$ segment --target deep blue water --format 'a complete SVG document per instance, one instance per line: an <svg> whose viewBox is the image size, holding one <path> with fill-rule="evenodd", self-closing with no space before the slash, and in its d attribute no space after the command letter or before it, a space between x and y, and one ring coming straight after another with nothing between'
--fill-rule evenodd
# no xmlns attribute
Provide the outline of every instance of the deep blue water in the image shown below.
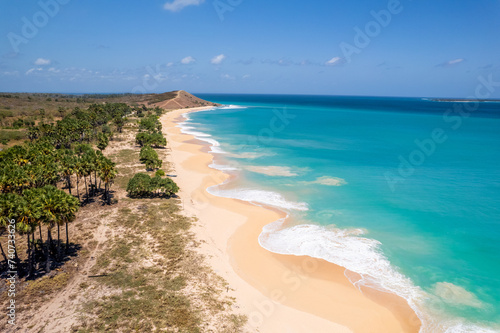
<svg viewBox="0 0 500 333"><path fill-rule="evenodd" d="M237 106L190 114L184 129L212 135L207 141L219 144L214 155L216 167L239 173L238 181L208 190L215 194L280 207L291 215L286 222L277 222L265 229L259 240L261 245L274 252L320 257L360 273L364 278L360 283L391 291L405 297L423 320L425 332L479 332L485 327L497 331L500 323L500 102L463 103L404 98L263 95L211 95L197 94L201 98L227 105ZM209 138L198 133L201 140Z"/></svg>

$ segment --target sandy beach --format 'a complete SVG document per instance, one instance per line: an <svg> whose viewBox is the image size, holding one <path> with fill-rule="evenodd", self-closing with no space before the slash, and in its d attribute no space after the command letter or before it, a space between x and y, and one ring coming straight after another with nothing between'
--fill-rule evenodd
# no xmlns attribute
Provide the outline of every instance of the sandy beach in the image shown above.
<svg viewBox="0 0 500 333"><path fill-rule="evenodd" d="M219 184L228 179L229 175L208 167L213 157L208 151L208 146L190 135L182 134L176 123L183 120L182 113L198 111L199 109L175 110L161 117L163 130L166 134L170 151L169 159L177 175L175 179L181 190L179 194L186 214L197 217L199 221L194 231L202 243L201 250L214 270L229 282L229 292L234 297L242 313L248 316L248 330L257 332L419 332L420 321L404 299L391 294L365 289L361 292L345 277L345 269L325 261L308 257L286 256L272 253L259 246L258 237L264 226L283 217L283 213L238 200L213 196L206 191L207 187Z"/></svg>

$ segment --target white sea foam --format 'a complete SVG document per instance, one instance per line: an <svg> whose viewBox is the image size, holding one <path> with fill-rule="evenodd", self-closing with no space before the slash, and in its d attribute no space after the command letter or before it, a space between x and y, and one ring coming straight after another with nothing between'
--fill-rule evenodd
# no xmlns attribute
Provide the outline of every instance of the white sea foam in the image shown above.
<svg viewBox="0 0 500 333"><path fill-rule="evenodd" d="M447 327L443 332L444 333L499 333L500 329L493 329L465 323L459 323L452 326Z"/></svg>
<svg viewBox="0 0 500 333"><path fill-rule="evenodd" d="M425 300L436 297L426 293L394 268L380 250L381 243L373 239L361 237L365 232L361 229L343 229L306 224L283 228L284 218L264 227L258 239L261 246L272 252L283 254L298 255L305 255L326 260L359 274L363 278L353 283L358 287L362 285L381 290L393 292L406 300L422 321L421 333L499 333L500 329L492 329L467 323L465 319L459 318L444 320L438 320L435 316L423 311ZM239 199L256 204L263 204L287 210L308 211L308 203L287 201L281 194L274 192L247 188L227 190L221 189L217 185L207 188L208 192L216 196ZM227 153L220 148L220 143L206 133L191 131L196 138L211 144L211 153ZM322 177L313 182L324 185L339 186L347 184L344 179L327 177ZM184 134L195 128L191 126L188 114L183 114L186 121L178 124ZM255 158L268 154L250 153L231 154L231 156L241 158ZM220 165L212 163L210 167L225 171L232 171L239 169L228 165ZM459 289L461 295L467 295L468 300L474 300L474 296L464 293L464 289ZM236 109L245 107L232 105L223 107L219 109ZM443 284L438 289L442 291Z"/></svg>
<svg viewBox="0 0 500 333"><path fill-rule="evenodd" d="M268 152L242 152L240 153L231 153L231 157L239 159L257 159L263 157L273 156L275 154Z"/></svg>
<svg viewBox="0 0 500 333"><path fill-rule="evenodd" d="M240 170L239 168L228 165L225 165L213 163L208 166L211 168L216 169L222 171L235 171Z"/></svg>
<svg viewBox="0 0 500 333"><path fill-rule="evenodd" d="M344 179L335 177L322 176L324 177L318 177L316 180L312 181L308 181L300 182L305 185L316 184L328 186L340 186L347 185L347 183Z"/></svg>
<svg viewBox="0 0 500 333"><path fill-rule="evenodd" d="M292 168L288 167L280 166L248 166L247 165L246 170L253 172L271 176L293 177L298 176L298 175Z"/></svg>
<svg viewBox="0 0 500 333"><path fill-rule="evenodd" d="M434 285L434 294L440 297L444 301L451 304L459 305L463 305L471 307L480 308L484 307L484 304L472 293L468 291L464 288L453 284L448 282L439 282Z"/></svg>
<svg viewBox="0 0 500 333"><path fill-rule="evenodd" d="M177 127L180 128L182 133L194 136L197 139L206 142L210 144L211 152L210 150L211 153L222 154L226 154L226 152L220 148L220 144L217 140L213 139L211 135L203 132L196 131L192 131L190 130L195 129L188 121L184 121L186 122L178 123ZM184 116L185 118L189 118L188 117L185 113Z"/></svg>
<svg viewBox="0 0 500 333"><path fill-rule="evenodd" d="M283 221L277 221L265 227L259 238L260 244L270 251L283 254L307 255L323 259L344 267L359 274L363 277L357 284L388 291L396 292L407 298L414 298L422 295L422 291L412 285L411 281L392 268L390 263L379 250L380 243L378 241L360 236L364 234L363 229L341 229L308 224L299 225L288 228L282 228Z"/></svg>
<svg viewBox="0 0 500 333"><path fill-rule="evenodd" d="M256 204L261 204L275 207L287 210L307 211L308 207L306 203L300 202L294 202L286 200L281 194L274 192L247 188L224 190L226 189L220 189L218 185L207 188L207 191L215 196L238 199L241 200Z"/></svg>
<svg viewBox="0 0 500 333"><path fill-rule="evenodd" d="M380 249L381 242L361 236L365 233L362 229L343 229L307 224L298 225L287 228L282 227L286 219L281 219L264 227L258 239L261 246L270 251L276 253L301 256L305 255L326 260L359 274L362 278L357 281L352 281L356 287L365 286L391 292L404 298L422 321L421 333L493 333L499 331L466 323L465 319L458 318L452 319L437 318L435 314L425 312L425 302L434 297L413 284L411 280L406 277L395 269L384 255ZM467 294L469 300L474 299L471 295ZM465 294L460 288L461 294Z"/></svg>
<svg viewBox="0 0 500 333"><path fill-rule="evenodd" d="M247 107L236 105L225 105L221 107L218 107L218 109L246 109Z"/></svg>

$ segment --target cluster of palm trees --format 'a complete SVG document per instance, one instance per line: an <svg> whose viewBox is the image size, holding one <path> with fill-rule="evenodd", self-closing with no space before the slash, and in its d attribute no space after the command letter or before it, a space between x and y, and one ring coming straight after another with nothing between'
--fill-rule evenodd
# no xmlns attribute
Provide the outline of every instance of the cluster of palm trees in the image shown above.
<svg viewBox="0 0 500 333"><path fill-rule="evenodd" d="M142 147L140 153L140 161L145 164L147 170L153 170L161 168L162 161L153 147L162 147L166 146L167 142L162 132L162 125L159 120L162 110L158 108L153 110L155 114L150 113L139 122L139 131L136 137L136 143ZM154 178L144 173L138 173L128 182L127 189L128 195L133 198L145 197L162 196L170 197L179 191L177 184L169 178L162 178L166 173L162 170L157 170Z"/></svg>
<svg viewBox="0 0 500 333"><path fill-rule="evenodd" d="M158 196L163 196L170 197L179 191L179 188L175 182L169 178L162 178L158 172L154 177L152 177L143 173L138 173L128 182L127 189L128 195L133 198L138 198Z"/></svg>
<svg viewBox="0 0 500 333"><path fill-rule="evenodd" d="M160 148L165 146L168 143L162 133L162 126L158 116L151 114L139 121L139 131L136 136L136 143L142 147L140 153L140 161L145 164L147 170L161 169L162 163L157 153L152 147Z"/></svg>
<svg viewBox="0 0 500 333"><path fill-rule="evenodd" d="M50 272L51 268L52 256L58 261L62 259L61 246L60 227L65 224L66 230L66 241L65 252L67 253L69 249L69 242L68 223L74 220L76 212L78 211L79 203L78 199L51 185L47 185L39 188L25 189L21 195L14 193L7 193L0 195L0 213L3 218L16 221L16 231L18 235L26 235L28 247L27 254L28 260L27 269L23 269L20 264L20 260L17 251L17 246L14 246L14 253L6 255L2 247L1 250L4 260L8 261L7 255L11 260L16 262L16 267L23 273L33 276L35 262L45 259L45 271ZM47 232L47 240L44 244L42 233L42 225L46 226ZM52 230L57 226L57 243L52 239ZM35 232L39 232L39 239L35 238Z"/></svg>
<svg viewBox="0 0 500 333"><path fill-rule="evenodd" d="M121 103L108 103L104 104L93 104L89 106L88 110L83 110L77 107L69 114L55 124L45 123L29 128L28 133L28 138L32 141L37 140L43 140L49 142L57 148L63 147L68 148L74 143L91 143L95 141L104 134L112 136L109 130L108 122L113 122L116 126L118 132L120 132L126 121L126 115L130 114L132 109L128 105Z"/></svg>
<svg viewBox="0 0 500 333"><path fill-rule="evenodd" d="M11 220L15 220L16 232L20 237L26 235L28 247L27 255L28 259L27 265L21 266L16 246L13 253L5 253L4 248L0 248L4 260L10 259L16 261L21 272L32 276L36 263L45 262L45 271L49 273L53 259L62 260L60 226L66 225L66 253L69 248L68 223L74 220L75 214L81 205L88 203L90 199L102 193L104 203L110 204L110 188L117 174L116 165L101 152L91 146L97 142L101 150L106 148L99 145L106 135L106 145L112 134L108 122L122 123L115 118L125 119L131 108L124 104L98 104L90 106L88 110L75 109L55 124L42 123L29 129L29 142L0 152L0 234L6 231L6 227ZM57 226L57 241L53 240L52 233ZM42 236L42 225L47 231L45 242ZM76 197L72 191L76 182ZM85 192L81 196L80 189L84 186ZM38 230L38 240L35 236Z"/></svg>
<svg viewBox="0 0 500 333"><path fill-rule="evenodd" d="M165 138L162 133L162 125L159 120L158 116L152 114L142 119L139 123L139 131L136 136L136 143L142 147L147 146L152 146L157 148L166 146L167 142Z"/></svg>

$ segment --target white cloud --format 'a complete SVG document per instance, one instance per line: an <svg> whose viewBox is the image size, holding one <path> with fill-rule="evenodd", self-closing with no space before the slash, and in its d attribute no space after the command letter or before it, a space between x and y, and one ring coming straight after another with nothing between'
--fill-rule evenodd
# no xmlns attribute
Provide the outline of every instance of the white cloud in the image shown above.
<svg viewBox="0 0 500 333"><path fill-rule="evenodd" d="M192 63L196 61L193 57L189 56L184 58L181 61L182 64L188 64Z"/></svg>
<svg viewBox="0 0 500 333"><path fill-rule="evenodd" d="M324 64L329 65L331 65L329 66L335 65L340 63L342 59L339 57L335 57L331 59Z"/></svg>
<svg viewBox="0 0 500 333"><path fill-rule="evenodd" d="M465 59L463 58L457 58L459 59L455 59L439 64L435 66L439 67L447 67L457 65L465 61Z"/></svg>
<svg viewBox="0 0 500 333"><path fill-rule="evenodd" d="M19 72L17 71L13 71L11 72L7 71L2 73L4 74L2 75L9 76L18 76L19 74Z"/></svg>
<svg viewBox="0 0 500 333"><path fill-rule="evenodd" d="M226 57L224 54L221 54L217 56L216 55L213 59L212 57L211 63L217 65L221 64L222 62Z"/></svg>
<svg viewBox="0 0 500 333"><path fill-rule="evenodd" d="M252 76L249 74L245 74L245 76L244 74L242 78L245 79L249 78Z"/></svg>
<svg viewBox="0 0 500 333"><path fill-rule="evenodd" d="M168 2L164 5L164 9L174 12L177 12L188 6L197 6L203 3L206 0L174 0L170 2Z"/></svg>
<svg viewBox="0 0 500 333"><path fill-rule="evenodd" d="M33 68L29 69L28 71L26 71L25 75L29 75L35 72L36 71L43 71L43 69L41 68Z"/></svg>
<svg viewBox="0 0 500 333"><path fill-rule="evenodd" d="M51 64L51 60L42 58L38 58L35 62L34 64L38 66L50 65Z"/></svg>
<svg viewBox="0 0 500 333"><path fill-rule="evenodd" d="M233 80L236 79L232 76L228 74L223 74L222 73L221 78L229 80Z"/></svg>
<svg viewBox="0 0 500 333"><path fill-rule="evenodd" d="M449 65L452 65L460 63L464 61L464 59L462 58L458 59L455 59L448 62Z"/></svg>

